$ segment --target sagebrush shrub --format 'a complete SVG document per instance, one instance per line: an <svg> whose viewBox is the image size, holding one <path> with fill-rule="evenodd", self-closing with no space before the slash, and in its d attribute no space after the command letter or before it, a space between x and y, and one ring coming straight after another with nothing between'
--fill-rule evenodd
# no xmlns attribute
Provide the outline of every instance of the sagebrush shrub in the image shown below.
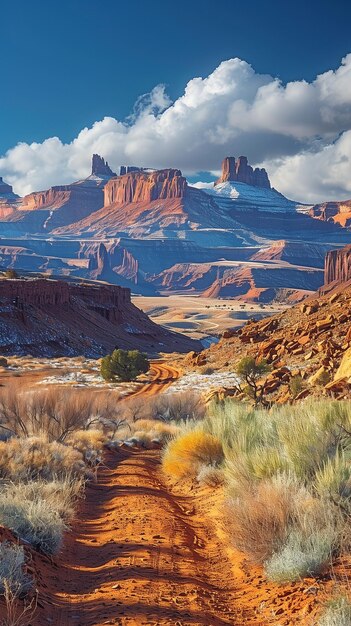
<svg viewBox="0 0 351 626"><path fill-rule="evenodd" d="M106 437L102 431L97 429L91 429L87 430L79 430L72 433L66 440L67 444L79 452L80 452L85 462L89 465L96 465L101 459L104 444L106 443Z"/></svg>
<svg viewBox="0 0 351 626"><path fill-rule="evenodd" d="M0 543L0 594L5 594L8 587L14 595L18 596L27 593L32 586L32 581L29 576L28 577L24 570L25 562L25 554L22 546L7 541Z"/></svg>
<svg viewBox="0 0 351 626"><path fill-rule="evenodd" d="M34 481L19 484L9 483L0 491L0 524L10 529L20 538L28 542L35 548L47 554L54 554L60 549L65 531L74 514L74 504L79 495L82 485L78 480L67 480L49 482L41 481Z"/></svg>
<svg viewBox="0 0 351 626"><path fill-rule="evenodd" d="M265 564L265 570L269 578L274 581L282 583L287 582L291 582L309 576L317 576L330 561L333 548L335 541L335 534L334 529L330 528L313 530L309 536L305 536L300 530L296 529L291 531L282 547L275 553L271 557Z"/></svg>
<svg viewBox="0 0 351 626"><path fill-rule="evenodd" d="M339 596L339 597L332 599L328 604L324 610L318 622L318 626L350 626L351 622L351 603L349 599L345 596Z"/></svg>
<svg viewBox="0 0 351 626"><path fill-rule="evenodd" d="M285 540L293 513L293 500L296 496L298 487L284 477L260 482L257 486L243 485L241 491L227 501L226 506L226 524L231 540L236 548L246 553L253 562L262 563L272 555Z"/></svg>
<svg viewBox="0 0 351 626"><path fill-rule="evenodd" d="M204 485L215 488L224 485L224 477L223 470L217 466L211 465L202 465L199 470L197 476L197 480L199 484Z"/></svg>

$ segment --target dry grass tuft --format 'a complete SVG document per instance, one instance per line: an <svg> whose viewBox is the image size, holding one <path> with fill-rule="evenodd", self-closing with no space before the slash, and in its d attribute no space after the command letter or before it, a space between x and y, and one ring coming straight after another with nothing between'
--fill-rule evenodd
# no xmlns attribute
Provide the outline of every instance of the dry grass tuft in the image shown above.
<svg viewBox="0 0 351 626"><path fill-rule="evenodd" d="M69 474L81 476L85 473L85 465L82 454L78 451L69 446L56 442L50 442L43 436L41 437L18 438L13 438L5 442L0 442L0 476L13 481L28 480L36 478L41 478L46 480L50 480L55 477L63 477Z"/></svg>
<svg viewBox="0 0 351 626"><path fill-rule="evenodd" d="M278 479L273 482L269 481L262 481L256 487L246 490L245 488L234 497L229 499L226 505L226 525L232 541L236 548L246 553L253 562L262 563L269 558L284 541L292 514L292 498L296 497L297 489L295 485L284 479Z"/></svg>
<svg viewBox="0 0 351 626"><path fill-rule="evenodd" d="M65 480L48 482L42 481L34 481L16 484L10 483L5 486L0 493L0 524L10 529L21 539L27 541L35 548L46 554L53 554L59 551L67 525L72 519L74 515L74 505L82 490L82 483L74 479L70 480L66 478Z"/></svg>

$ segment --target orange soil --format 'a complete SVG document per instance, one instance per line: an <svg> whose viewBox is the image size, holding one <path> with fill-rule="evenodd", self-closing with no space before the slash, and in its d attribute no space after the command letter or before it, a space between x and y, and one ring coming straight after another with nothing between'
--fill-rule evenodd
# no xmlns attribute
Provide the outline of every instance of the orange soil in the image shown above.
<svg viewBox="0 0 351 626"><path fill-rule="evenodd" d="M186 484L173 485L162 473L159 450L134 450L122 448L115 452L107 452L97 483L88 484L85 498L81 505L73 531L67 535L63 551L58 557L50 559L30 550L32 561L30 568L35 574L39 593L38 608L29 626L101 626L108 624L123 626L240 626L279 626L312 625L322 602L334 584L329 577L319 581L309 579L282 587L266 581L261 568L250 565L244 556L229 547L221 519L222 489L194 488ZM137 393L152 394L165 387L177 373L174 369L158 362L153 365L154 380ZM341 583L344 570L338 575Z"/></svg>

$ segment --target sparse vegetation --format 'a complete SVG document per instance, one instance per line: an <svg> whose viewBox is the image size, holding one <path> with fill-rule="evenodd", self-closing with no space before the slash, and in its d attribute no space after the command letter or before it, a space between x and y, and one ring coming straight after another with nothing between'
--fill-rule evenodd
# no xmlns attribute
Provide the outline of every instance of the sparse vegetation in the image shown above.
<svg viewBox="0 0 351 626"><path fill-rule="evenodd" d="M181 425L179 434L168 444L163 457L164 470L176 478L197 476L200 483L216 487L218 471L226 488L225 523L231 542L254 562L263 564L269 578L278 582L290 581L310 575L317 575L329 566L334 555L350 548L350 528L349 523L351 484L350 456L351 436L351 408L348 402L318 401L306 401L299 405L299 410L292 406L276 407L269 412L229 400L223 403L211 405L203 421L189 420ZM210 455L198 465L208 434L222 448L224 459L219 452L216 460L210 460Z"/></svg>
<svg viewBox="0 0 351 626"><path fill-rule="evenodd" d="M15 489L7 489L0 495L0 523L14 531L18 537L29 542L35 548L47 554L53 554L58 551L61 546L65 525L63 521L56 512L48 509L45 501L41 499L31 502L27 500L21 500L17 498Z"/></svg>
<svg viewBox="0 0 351 626"><path fill-rule="evenodd" d="M12 435L28 437L34 435L40 436L44 434L49 441L64 441L69 434L80 428L86 428L95 421L100 410L96 405L96 395L88 390L79 390L67 388L62 389L52 388L43 390L27 391L22 391L20 382L9 387L0 390L0 427Z"/></svg>
<svg viewBox="0 0 351 626"><path fill-rule="evenodd" d="M149 370L150 365L146 355L137 350L126 351L121 349L116 349L110 354L105 356L101 361L101 374L104 380L113 382L117 381L128 382L135 380L140 374L145 373Z"/></svg>
<svg viewBox="0 0 351 626"><path fill-rule="evenodd" d="M299 375L295 375L290 379L290 383L289 386L291 395L293 399L297 397L299 394L304 388L304 382L301 376Z"/></svg>

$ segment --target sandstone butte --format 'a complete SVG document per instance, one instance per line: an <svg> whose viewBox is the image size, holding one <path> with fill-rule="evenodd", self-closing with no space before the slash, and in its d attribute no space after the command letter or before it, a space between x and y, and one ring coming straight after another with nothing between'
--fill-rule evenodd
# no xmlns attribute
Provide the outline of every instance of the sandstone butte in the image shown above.
<svg viewBox="0 0 351 626"><path fill-rule="evenodd" d="M246 156L240 156L237 160L234 156L226 157L225 158L222 163L222 174L215 184L217 185L226 182L240 182L259 187L270 189L271 187L269 179L266 170L258 168L253 169L248 163L248 160Z"/></svg>

